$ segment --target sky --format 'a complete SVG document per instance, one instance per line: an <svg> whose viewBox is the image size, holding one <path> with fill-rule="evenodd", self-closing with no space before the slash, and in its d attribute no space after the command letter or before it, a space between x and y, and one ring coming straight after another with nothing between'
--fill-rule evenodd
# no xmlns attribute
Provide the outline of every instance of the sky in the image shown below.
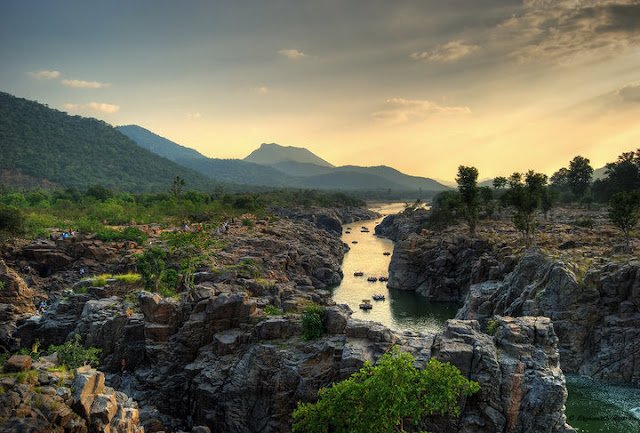
<svg viewBox="0 0 640 433"><path fill-rule="evenodd" d="M476 166L482 179L530 169L551 174L578 155L586 156L597 169L620 154L640 147L640 0L321 0L214 0L112 0L100 2L57 0L0 0L0 90L73 114L94 117L114 125L137 124L178 143L215 158L243 158L264 142L306 148L335 165L388 165L412 175L454 180L459 164Z"/></svg>

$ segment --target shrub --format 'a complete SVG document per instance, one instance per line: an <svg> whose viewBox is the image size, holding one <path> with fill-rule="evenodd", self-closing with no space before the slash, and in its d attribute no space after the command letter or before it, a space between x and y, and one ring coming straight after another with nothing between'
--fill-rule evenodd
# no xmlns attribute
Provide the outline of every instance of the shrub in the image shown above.
<svg viewBox="0 0 640 433"><path fill-rule="evenodd" d="M128 274L112 275L115 280L124 284L132 285L136 285L142 281L142 277L140 274L134 273L126 273Z"/></svg>
<svg viewBox="0 0 640 433"><path fill-rule="evenodd" d="M317 339L325 333L324 322L326 315L326 309L327 308L315 305L310 305L306 307L302 320L303 332L302 336L303 340L310 340Z"/></svg>
<svg viewBox="0 0 640 433"><path fill-rule="evenodd" d="M464 378L456 367L431 359L422 371L413 366L415 359L409 354L400 352L396 346L391 353L384 354L375 368L367 361L363 368L348 379L318 391L319 400L315 403L299 403L293 414L294 421L293 432L320 433L331 431L357 433L371 433L404 432L405 420L417 425L425 416L433 414L459 416L460 411L458 400L461 395L471 395L479 390L479 385Z"/></svg>
<svg viewBox="0 0 640 433"><path fill-rule="evenodd" d="M274 315L282 315L283 313L284 312L280 309L270 304L266 306L265 306L264 310L265 314L269 316Z"/></svg>
<svg viewBox="0 0 640 433"><path fill-rule="evenodd" d="M586 216L586 217L578 219L572 222L572 225L580 227L590 228L594 228L595 222L594 218L590 216Z"/></svg>
<svg viewBox="0 0 640 433"><path fill-rule="evenodd" d="M248 218L245 218L241 220L242 225L250 228L254 227L254 224L252 220Z"/></svg>
<svg viewBox="0 0 640 433"><path fill-rule="evenodd" d="M129 226L124 229L122 233L123 238L130 241L134 241L138 243L138 245L143 245L148 239L148 235L140 229L136 227Z"/></svg>
<svg viewBox="0 0 640 433"><path fill-rule="evenodd" d="M20 210L2 205L0 205L0 237L2 236L2 232L4 232L6 236L13 236L18 235L24 233L24 221L22 213Z"/></svg>
<svg viewBox="0 0 640 433"><path fill-rule="evenodd" d="M487 334L492 335L490 336L495 336L496 333L499 326L499 322L495 319L492 319L488 322L487 327Z"/></svg>
<svg viewBox="0 0 640 433"><path fill-rule="evenodd" d="M98 355L101 351L100 349L91 347L92 348L85 348L81 343L81 336L76 334L73 341L68 341L61 345L51 345L48 350L48 353L52 353L57 352L58 360L60 363L70 369L74 369L88 364L97 367L98 363Z"/></svg>

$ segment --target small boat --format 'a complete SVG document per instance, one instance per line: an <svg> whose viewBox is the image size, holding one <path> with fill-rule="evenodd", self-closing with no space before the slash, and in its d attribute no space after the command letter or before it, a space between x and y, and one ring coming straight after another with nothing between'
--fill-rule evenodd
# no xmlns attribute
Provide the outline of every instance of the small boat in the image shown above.
<svg viewBox="0 0 640 433"><path fill-rule="evenodd" d="M373 308L373 305L371 304L369 299L363 299L362 303L360 305L359 303L359 308L364 310L368 310Z"/></svg>
<svg viewBox="0 0 640 433"><path fill-rule="evenodd" d="M392 254L389 252L384 252L383 255L385 256L389 256Z"/></svg>
<svg viewBox="0 0 640 433"><path fill-rule="evenodd" d="M369 230L368 229L366 226L362 226L361 229L365 230Z"/></svg>
<svg viewBox="0 0 640 433"><path fill-rule="evenodd" d="M383 277L379 277L378 280L378 281L383 282L384 282L388 281L388 277L382 276Z"/></svg>
<svg viewBox="0 0 640 433"><path fill-rule="evenodd" d="M367 229L362 229L361 232L364 233L369 233L369 230Z"/></svg>
<svg viewBox="0 0 640 433"><path fill-rule="evenodd" d="M345 234L351 234L351 232L350 231L346 231Z"/></svg>
<svg viewBox="0 0 640 433"><path fill-rule="evenodd" d="M385 295L381 294L375 294L372 296L373 300L385 300Z"/></svg>
<svg viewBox="0 0 640 433"><path fill-rule="evenodd" d="M359 272L354 272L354 276L359 277L359 276L363 276L364 274L363 272L357 271Z"/></svg>
<svg viewBox="0 0 640 433"><path fill-rule="evenodd" d="M359 242L357 241L352 241L352 244L356 244Z"/></svg>
<svg viewBox="0 0 640 433"><path fill-rule="evenodd" d="M352 230L351 227L347 227L347 230Z"/></svg>
<svg viewBox="0 0 640 433"><path fill-rule="evenodd" d="M377 278L375 277L368 277L367 281L372 282L376 282L377 280Z"/></svg>

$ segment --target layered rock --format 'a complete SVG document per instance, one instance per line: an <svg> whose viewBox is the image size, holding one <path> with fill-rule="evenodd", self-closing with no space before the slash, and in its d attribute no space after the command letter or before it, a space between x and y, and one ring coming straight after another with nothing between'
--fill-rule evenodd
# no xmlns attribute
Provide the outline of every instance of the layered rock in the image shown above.
<svg viewBox="0 0 640 433"><path fill-rule="evenodd" d="M16 322L29 316L35 314L35 306L34 291L28 287L19 275L13 270L6 265L4 261L0 259L0 352L4 352L17 350L19 342L15 339L14 334L16 330Z"/></svg>
<svg viewBox="0 0 640 433"><path fill-rule="evenodd" d="M297 221L302 221L310 223L321 229L337 235L342 234L342 225L356 221L374 219L380 216L379 214L364 208L356 207L327 208L313 207L286 207L284 208L276 208L272 209L273 213L279 217L291 219Z"/></svg>
<svg viewBox="0 0 640 433"><path fill-rule="evenodd" d="M592 268L585 272L572 263L557 261L541 251L533 249L527 252L512 273L500 281L486 282L472 286L463 307L458 314L458 318L479 320L486 324L495 315L541 315L551 318L560 341L561 364L564 370L610 381L640 385L640 366L634 361L640 351L640 264L636 262L625 264L606 263Z"/></svg>
<svg viewBox="0 0 640 433"><path fill-rule="evenodd" d="M390 262L388 287L400 290L412 290L434 301L463 302L470 286L474 282L500 279L515 266L517 260L509 246L501 244L494 244L488 241L460 236L451 238L439 235L419 235L411 234L406 239L396 242L393 255Z"/></svg>
<svg viewBox="0 0 640 433"><path fill-rule="evenodd" d="M382 220L375 228L376 235L385 237L397 242L404 239L412 234L419 234L427 221L429 214L427 210L421 208L414 210L409 210L396 214L389 215Z"/></svg>
<svg viewBox="0 0 640 433"><path fill-rule="evenodd" d="M83 367L75 370L73 375L62 371L52 371L57 365L56 354L35 362L33 371L30 366L23 368L26 381L10 375L0 377L0 384L3 389L0 399L1 432L48 432L95 433L100 432L123 433L144 433L140 423L137 404L126 395L111 388L105 386L104 374L89 367Z"/></svg>

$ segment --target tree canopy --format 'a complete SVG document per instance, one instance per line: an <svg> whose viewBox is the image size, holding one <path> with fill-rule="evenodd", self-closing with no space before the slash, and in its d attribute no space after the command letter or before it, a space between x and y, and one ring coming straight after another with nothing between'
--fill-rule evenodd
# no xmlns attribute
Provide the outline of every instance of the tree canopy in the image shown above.
<svg viewBox="0 0 640 433"><path fill-rule="evenodd" d="M426 416L435 414L459 416L460 412L458 401L461 396L468 396L480 390L478 384L463 377L456 367L431 359L423 371L413 366L415 359L409 354L400 352L397 348L382 356L377 366L366 363L362 369L344 381L318 391L319 400L315 403L299 403L293 414L294 421L293 432L318 433L339 432L350 433L381 433L404 432L405 421L417 425Z"/></svg>

